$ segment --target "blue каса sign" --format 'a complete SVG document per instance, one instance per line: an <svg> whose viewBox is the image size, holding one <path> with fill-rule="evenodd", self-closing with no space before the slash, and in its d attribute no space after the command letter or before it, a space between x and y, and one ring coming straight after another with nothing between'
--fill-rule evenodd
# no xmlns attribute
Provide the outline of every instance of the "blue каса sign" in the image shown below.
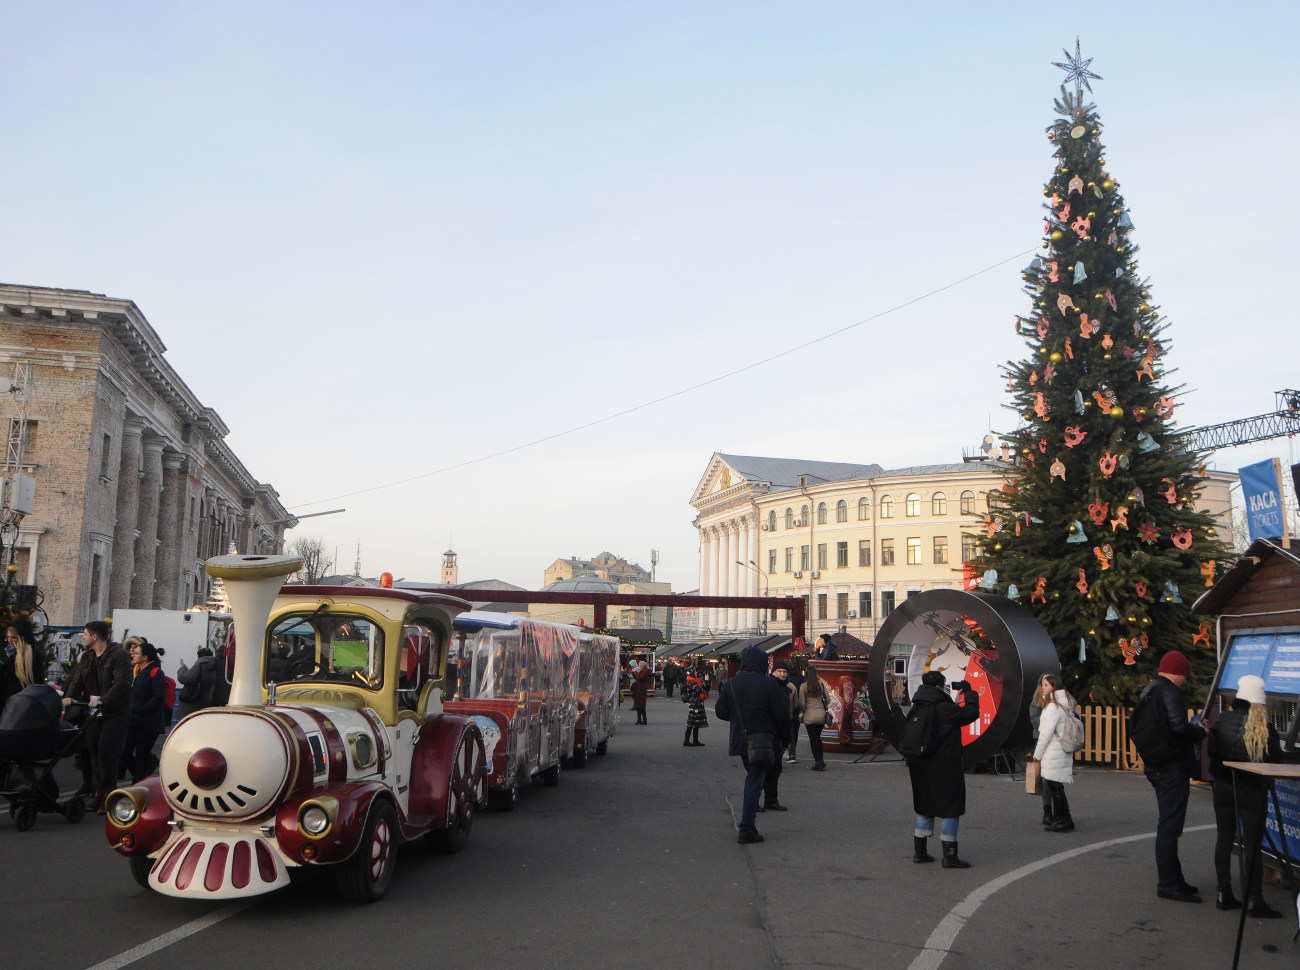
<svg viewBox="0 0 1300 970"><path fill-rule="evenodd" d="M1252 541L1263 538L1276 538L1284 535L1283 524L1284 509L1280 483L1275 464L1271 459L1240 468L1239 473L1246 509L1250 537Z"/></svg>

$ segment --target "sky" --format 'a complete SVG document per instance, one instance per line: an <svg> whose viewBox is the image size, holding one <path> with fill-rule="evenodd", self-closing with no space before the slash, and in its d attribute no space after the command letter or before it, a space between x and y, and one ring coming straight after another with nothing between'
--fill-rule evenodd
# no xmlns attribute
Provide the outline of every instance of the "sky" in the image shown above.
<svg viewBox="0 0 1300 970"><path fill-rule="evenodd" d="M348 572L359 554L363 574L436 581L444 549L458 552L461 580L496 578L534 589L555 558L612 552L647 566L658 549L657 578L682 592L698 585L698 540L689 501L713 452L904 466L961 460L989 433L1015 427L999 366L1025 352L1012 321L1030 308L1019 275L1041 242L1043 188L1053 165L1048 139L1065 46L1090 58L1108 165L1131 209L1141 270L1169 323L1171 383L1186 385L1178 423L1201 426L1273 411L1275 389L1300 386L1293 293L1300 247L1294 228L1300 117L1294 57L1300 6L1292 3L889 4L872 2L243 3L0 2L0 91L5 129L0 150L0 282L88 290L135 301L167 347L166 359L231 429L227 441L254 477L273 486L290 512L347 511L305 520L287 536L322 539ZM1216 468L1300 455L1283 439L1217 452Z"/></svg>

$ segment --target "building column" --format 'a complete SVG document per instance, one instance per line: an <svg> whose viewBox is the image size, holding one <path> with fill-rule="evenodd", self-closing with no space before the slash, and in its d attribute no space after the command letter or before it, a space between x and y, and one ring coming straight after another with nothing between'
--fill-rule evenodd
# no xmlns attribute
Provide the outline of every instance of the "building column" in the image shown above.
<svg viewBox="0 0 1300 970"><path fill-rule="evenodd" d="M710 526L710 547L711 545L709 595L714 596L720 595L721 583L721 559L726 547L719 525ZM716 635L720 628L720 610L715 607L709 607L706 612L707 616L706 623L707 629Z"/></svg>
<svg viewBox="0 0 1300 970"><path fill-rule="evenodd" d="M143 423L137 420L128 418L122 428L121 454L118 475L112 554L112 562L107 609L110 614L113 609L129 607L130 603L133 573L135 568L134 545L139 503L139 470Z"/></svg>
<svg viewBox="0 0 1300 970"><path fill-rule="evenodd" d="M136 549L134 575L131 588L130 605L134 608L153 608L162 474L162 458L163 442L156 438L149 438L142 443L143 467L139 491L139 508L137 526L139 533Z"/></svg>
<svg viewBox="0 0 1300 970"><path fill-rule="evenodd" d="M761 595L760 575L766 567L760 560L758 516L756 516L751 519L751 525L749 535L749 549L746 560L753 562L755 568L747 571L749 578L750 595L756 597ZM761 630L764 613L761 609L754 612L756 630Z"/></svg>
<svg viewBox="0 0 1300 970"><path fill-rule="evenodd" d="M159 516L159 544L156 562L153 609L176 609L181 565L180 549L185 509L185 459L182 454L169 453L162 456L163 479L162 500Z"/></svg>
<svg viewBox="0 0 1300 970"><path fill-rule="evenodd" d="M708 595L707 591L709 578L711 543L705 529L699 529L699 574L698 589L701 596ZM703 621L706 611L700 608L696 615ZM697 623L697 627L701 626L701 623Z"/></svg>
<svg viewBox="0 0 1300 970"><path fill-rule="evenodd" d="M727 585L725 596L736 596L739 589L739 579L738 574L741 568L737 565L740 549L740 523L734 520L729 525L727 552L727 557L725 562ZM726 611L725 627L730 633L739 630L739 611L733 607L729 607Z"/></svg>

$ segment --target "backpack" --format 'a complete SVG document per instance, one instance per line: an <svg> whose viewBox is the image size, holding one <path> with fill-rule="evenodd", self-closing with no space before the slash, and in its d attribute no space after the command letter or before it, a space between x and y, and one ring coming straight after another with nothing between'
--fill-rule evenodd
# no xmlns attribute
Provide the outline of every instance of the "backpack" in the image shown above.
<svg viewBox="0 0 1300 970"><path fill-rule="evenodd" d="M174 709L176 698L176 686L175 682L171 677L164 674L165 684L164 706L169 711Z"/></svg>
<svg viewBox="0 0 1300 970"><path fill-rule="evenodd" d="M1075 710L1071 709L1065 712L1057 724L1056 734L1060 745L1064 752L1071 755L1079 751L1084 747L1086 740L1085 727L1081 718Z"/></svg>
<svg viewBox="0 0 1300 970"><path fill-rule="evenodd" d="M906 759L927 759L933 756L938 748L939 738L939 725L936 713L931 705L913 705L904 723L897 749Z"/></svg>
<svg viewBox="0 0 1300 970"><path fill-rule="evenodd" d="M1179 755L1178 747L1163 717L1159 706L1151 699L1159 685L1154 681L1141 694L1128 721L1128 735L1144 762L1151 764L1162 764L1175 760Z"/></svg>

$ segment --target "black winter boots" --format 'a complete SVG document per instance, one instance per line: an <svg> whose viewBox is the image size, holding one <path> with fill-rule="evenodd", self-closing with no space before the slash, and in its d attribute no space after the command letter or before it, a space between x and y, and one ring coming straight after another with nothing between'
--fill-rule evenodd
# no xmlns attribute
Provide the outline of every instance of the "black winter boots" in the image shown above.
<svg viewBox="0 0 1300 970"><path fill-rule="evenodd" d="M945 840L942 844L942 867L963 869L970 868L970 864L962 860L958 856L958 843L955 841L949 842Z"/></svg>
<svg viewBox="0 0 1300 970"><path fill-rule="evenodd" d="M914 855L913 862L918 864L925 863L929 863L934 861L933 856L929 855L927 845L929 839L922 837L914 836Z"/></svg>

